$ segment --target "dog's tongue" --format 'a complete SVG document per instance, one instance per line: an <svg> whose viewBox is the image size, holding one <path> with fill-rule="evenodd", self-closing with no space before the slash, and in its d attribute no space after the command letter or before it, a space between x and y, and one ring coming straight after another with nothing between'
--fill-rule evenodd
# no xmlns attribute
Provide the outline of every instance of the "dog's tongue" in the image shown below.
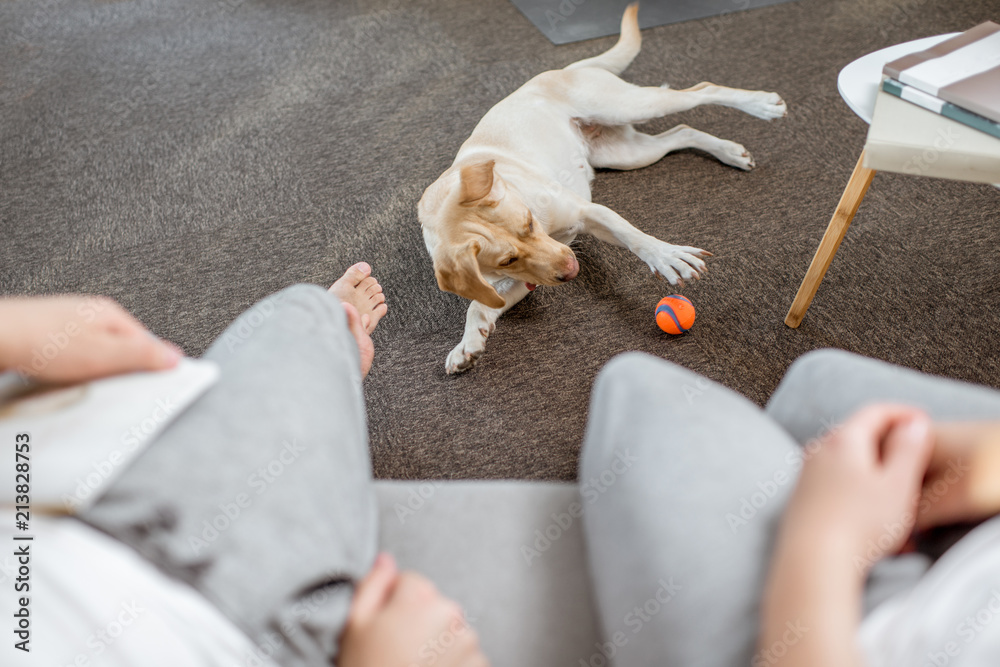
<svg viewBox="0 0 1000 667"><path fill-rule="evenodd" d="M533 291L538 287L534 284L529 283L525 283L526 286L529 291Z"/></svg>

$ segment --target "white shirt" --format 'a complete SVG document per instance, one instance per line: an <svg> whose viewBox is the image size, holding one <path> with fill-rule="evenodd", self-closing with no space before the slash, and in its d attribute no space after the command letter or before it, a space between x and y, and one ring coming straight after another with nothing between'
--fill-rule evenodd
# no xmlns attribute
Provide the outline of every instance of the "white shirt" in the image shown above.
<svg viewBox="0 0 1000 667"><path fill-rule="evenodd" d="M872 611L862 624L859 640L870 667L995 667L1000 664L1000 515L977 527L945 553L910 590L891 598Z"/></svg>
<svg viewBox="0 0 1000 667"><path fill-rule="evenodd" d="M57 667L69 666L160 667L231 667L268 664L250 657L258 653L250 640L210 603L190 587L163 574L131 548L70 517L32 517L31 525L32 541L13 542L14 512L5 507L0 513L0 540L5 554L0 558L0 616L3 620L0 663L6 666ZM29 597L30 654L13 648L21 639L11 634L22 596ZM14 591L20 565L11 545L28 549L30 573L28 594Z"/></svg>

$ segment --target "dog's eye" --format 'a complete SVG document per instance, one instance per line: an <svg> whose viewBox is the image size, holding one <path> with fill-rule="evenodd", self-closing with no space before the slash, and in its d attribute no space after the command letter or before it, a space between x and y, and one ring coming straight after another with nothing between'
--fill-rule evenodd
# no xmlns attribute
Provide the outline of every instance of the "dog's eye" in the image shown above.
<svg viewBox="0 0 1000 667"><path fill-rule="evenodd" d="M534 231L534 225L533 218L529 213L529 219L528 223L527 232L530 234Z"/></svg>
<svg viewBox="0 0 1000 667"><path fill-rule="evenodd" d="M515 256L508 259L500 263L500 266L509 266L518 260L518 257Z"/></svg>

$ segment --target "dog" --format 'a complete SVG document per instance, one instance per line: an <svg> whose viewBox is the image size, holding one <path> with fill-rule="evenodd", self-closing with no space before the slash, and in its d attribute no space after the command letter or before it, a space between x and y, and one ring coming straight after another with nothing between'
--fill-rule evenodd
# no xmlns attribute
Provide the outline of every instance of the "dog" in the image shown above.
<svg viewBox="0 0 1000 667"><path fill-rule="evenodd" d="M696 247L672 245L640 231L610 208L592 202L590 186L596 168L631 170L651 165L670 152L689 147L705 151L724 163L746 171L756 165L745 147L681 124L654 136L637 131L632 125L705 104L727 105L768 121L786 115L786 105L777 93L728 88L705 82L683 90L632 85L617 77L639 53L641 43L637 4L630 5L622 16L620 40L604 53L534 77L487 112L460 149L451 167L424 191L418 205L418 216L439 288L471 300L462 340L445 359L448 375L471 369L480 357L499 317L538 285L557 286L577 276L580 267L569 244L579 233L588 233L607 243L626 247L648 265L653 274L675 285L703 276L710 253Z"/></svg>

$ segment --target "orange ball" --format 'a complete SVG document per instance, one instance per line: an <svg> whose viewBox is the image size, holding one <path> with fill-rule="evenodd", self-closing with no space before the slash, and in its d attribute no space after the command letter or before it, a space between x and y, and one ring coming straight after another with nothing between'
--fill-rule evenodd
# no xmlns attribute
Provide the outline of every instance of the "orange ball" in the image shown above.
<svg viewBox="0 0 1000 667"><path fill-rule="evenodd" d="M677 335L688 331L694 323L696 315L695 309L691 301L682 295L676 294L662 298L658 303L655 312L656 323L664 332Z"/></svg>

